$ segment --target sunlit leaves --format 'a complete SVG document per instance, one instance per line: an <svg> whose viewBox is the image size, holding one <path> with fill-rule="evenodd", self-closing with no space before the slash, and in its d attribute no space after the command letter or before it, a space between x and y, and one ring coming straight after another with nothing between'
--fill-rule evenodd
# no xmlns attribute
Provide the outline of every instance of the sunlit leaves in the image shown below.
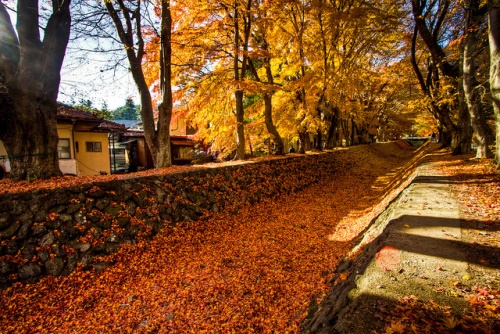
<svg viewBox="0 0 500 334"><path fill-rule="evenodd" d="M404 110L393 93L401 90L396 80L379 76L389 71L385 66L400 60L401 35L396 25L401 13L398 5L387 1L371 4L355 0L339 2L313 1L251 1L248 19L252 20L248 52L241 50L235 53L233 36L234 22L232 9L238 5L240 10L240 26L244 27L247 2L229 1L218 3L204 3L180 0L172 4L174 24L173 43L173 70L176 113L186 118L199 128L198 138L222 153L222 157L233 151L236 146L236 121L232 120L236 107L233 95L236 89L242 89L248 97L273 92L273 119L282 137L295 141L299 132L326 133L332 121L324 115L330 107L340 108L348 119L354 119L365 138L379 127L388 126L379 122L379 118L391 119L391 128L403 118L391 117L394 113ZM264 125L264 103L258 103L245 110L245 132L253 147L259 148L270 135ZM144 64L149 82L154 91L157 74L157 44L153 38L148 46L147 60ZM260 80L247 67L247 75L234 83L234 55L239 57L238 67L241 71L246 65L242 63L245 56L252 61ZM274 83L270 84L266 75L265 61L269 61ZM382 95L380 101L366 96L379 90L377 95ZM383 83L391 85L390 89L380 90ZM367 103L375 107L366 109ZM394 136L402 133L394 131Z"/></svg>
<svg viewBox="0 0 500 334"><path fill-rule="evenodd" d="M307 315L309 303L326 294L334 277L340 281L348 277L348 272L334 276L334 269L341 258L345 256L353 245L352 241L330 241L327 237L343 217L348 215L352 207L369 209L384 193L383 188L372 188L379 175L388 172L387 168L400 168L411 155L411 151L400 150L393 144L379 144L339 151L334 168L338 172L308 189L294 194L294 190L301 187L301 177L291 179L272 174L272 169L255 163L248 168L256 174L267 173L264 182L285 184L291 194L252 205L243 205L237 215L224 213L211 216L197 222L184 223L164 228L153 240L139 239L137 245L123 245L120 251L108 257L116 264L101 272L78 270L66 277L48 277L36 284L26 285L19 283L0 291L0 327L6 331L25 332L153 332L297 332L300 322ZM238 192L238 197L255 193L249 176L236 169L226 172L232 176L232 181L220 175L214 176L214 186ZM328 172L328 170L292 163L283 158L272 162L310 171L308 175ZM358 234L366 228L353 216L350 226L358 228ZM248 189L232 187L235 182L249 179Z"/></svg>

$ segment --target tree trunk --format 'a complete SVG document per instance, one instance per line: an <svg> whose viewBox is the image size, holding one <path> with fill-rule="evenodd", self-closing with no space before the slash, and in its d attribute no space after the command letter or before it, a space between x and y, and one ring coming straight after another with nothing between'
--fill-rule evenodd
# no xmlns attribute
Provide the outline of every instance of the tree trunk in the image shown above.
<svg viewBox="0 0 500 334"><path fill-rule="evenodd" d="M443 75L453 78L457 78L459 73L458 67L447 60L447 56L445 52L442 48L439 40L440 36L438 32L442 27L445 18L450 8L451 0L445 0L438 5L434 5L439 12L435 20L428 20L428 13L424 13L425 6L428 5L426 1L416 0L411 0L412 10L416 28L419 32L422 39L428 48L434 63L438 66ZM432 22L433 26L429 27L427 22Z"/></svg>
<svg viewBox="0 0 500 334"><path fill-rule="evenodd" d="M239 86L235 92L235 103L236 113L235 111L237 126L236 140L237 146L235 160L245 160L245 145L244 122L244 107L243 102L244 92ZM233 65L234 79L238 86L239 85L239 81L244 79L246 68L246 54L243 55L241 74L240 73L239 63L240 43L239 18L239 5L235 0L234 5L234 15L233 19L234 25L234 44ZM244 37L247 42L248 40L246 34Z"/></svg>
<svg viewBox="0 0 500 334"><path fill-rule="evenodd" d="M415 26L412 39L411 50L411 63L424 95L430 99L431 105L431 111L434 116L444 128L439 140L443 146L450 146L454 150L460 145L460 134L457 127L453 122L450 116L450 109L448 106L438 105L433 93L439 86L439 74L436 65L443 75L455 79L458 77L458 67L448 62L444 51L441 47L438 40L439 36L438 32L441 28L442 24L450 5L450 1L445 0L442 8L437 8L441 13L437 19L432 31L430 31L423 13L426 2L416 0L412 0L412 10L415 21ZM416 58L416 52L417 38L419 33L432 56L432 65L427 69L429 74L427 82L424 78L418 66Z"/></svg>
<svg viewBox="0 0 500 334"><path fill-rule="evenodd" d="M350 140L351 134L350 136L349 125L349 120L347 119L342 119L340 120L341 124L343 133L344 140L346 141L346 146L350 146L351 145Z"/></svg>
<svg viewBox="0 0 500 334"><path fill-rule="evenodd" d="M458 84L458 127L460 143L455 147L453 154L469 154L471 150L472 136L472 130L469 109L467 104L466 99L464 88L464 84ZM464 42L460 48L460 74L463 79L464 77L464 47L465 43Z"/></svg>
<svg viewBox="0 0 500 334"><path fill-rule="evenodd" d="M334 108L330 108L330 116L328 117L330 124L328 130L326 142L326 148L329 149L333 149L336 145L337 136L338 132L339 118L340 110L336 107L332 107Z"/></svg>
<svg viewBox="0 0 500 334"><path fill-rule="evenodd" d="M328 129L326 143L326 149L331 149L335 148L336 144L336 140L337 128L337 120L334 118L332 118Z"/></svg>
<svg viewBox="0 0 500 334"><path fill-rule="evenodd" d="M283 141L276 128L273 122L272 113L272 96L269 92L264 94L265 110L264 109L265 117L265 121L266 127L271 136L272 140L275 145L272 153L276 155L284 155L284 145Z"/></svg>
<svg viewBox="0 0 500 334"><path fill-rule="evenodd" d="M44 179L63 174L59 171L57 148L58 141L57 128L57 98L60 81L60 72L69 39L71 22L70 1L52 1L52 12L44 29L43 42L40 37L38 1L19 0L17 5L17 36L4 5L0 3L0 41L2 45L0 52L0 85L2 97L0 100L7 102L0 104L0 139L4 142L11 164L11 178L16 180L25 179Z"/></svg>
<svg viewBox="0 0 500 334"><path fill-rule="evenodd" d="M351 137L350 139L351 145L354 145L355 143L356 127L355 120L354 122L354 117L351 117L351 129L350 133Z"/></svg>
<svg viewBox="0 0 500 334"><path fill-rule="evenodd" d="M263 97L265 104L265 121L266 127L268 131L271 135L272 139L275 144L275 146L273 154L280 155L284 155L284 144L282 139L274 124L272 114L272 93L266 92ZM274 85L274 80L271 68L270 60L269 56L264 59L264 64L266 72L267 82L270 85ZM267 42L265 42L263 48L267 53L268 49Z"/></svg>
<svg viewBox="0 0 500 334"><path fill-rule="evenodd" d="M459 111L458 116L458 122L459 126L458 133L459 133L458 138L459 142L456 146L453 153L456 154L466 154L470 153L471 149L472 135L472 128L471 126L469 109L467 105L466 99L463 87L460 84L458 88L459 94L458 101L459 99L458 108Z"/></svg>
<svg viewBox="0 0 500 334"><path fill-rule="evenodd" d="M11 166L11 170L10 177L15 180L27 180L46 179L55 176L63 175L59 169L57 149L58 140L56 116L57 110L57 104L48 102L40 103L36 101L36 97L30 94L15 94L14 97L17 101L14 105L15 114L7 124L16 124L6 131L2 139L5 145Z"/></svg>
<svg viewBox="0 0 500 334"><path fill-rule="evenodd" d="M171 33L172 21L169 0L162 1L160 48L160 80L161 102L158 107L157 138L157 145L158 151L155 157L155 167L167 167L172 165L172 161L170 139L170 124L173 106L171 82Z"/></svg>
<svg viewBox="0 0 500 334"><path fill-rule="evenodd" d="M490 87L495 117L496 137L495 162L500 168L500 0L489 0L488 3L489 29L490 61Z"/></svg>
<svg viewBox="0 0 500 334"><path fill-rule="evenodd" d="M245 160L245 147L244 124L244 119L243 96L243 91L238 89L235 93L236 105L236 110L237 132L237 147L235 159L238 160Z"/></svg>
<svg viewBox="0 0 500 334"><path fill-rule="evenodd" d="M120 40L124 47L129 63L131 73L139 93L141 104L140 112L143 125L145 139L153 158L155 168L167 167L172 165L170 141L170 122L172 110L171 71L171 24L170 1L164 0L162 3L160 41L160 86L162 102L158 106L158 122L156 128L155 123L153 105L149 88L146 82L142 66L142 60L145 54L142 22L141 1L136 1L137 8L135 14L131 16L132 12L123 1L116 2L119 8L115 9L114 1L104 1L106 8L113 21Z"/></svg>
<svg viewBox="0 0 500 334"><path fill-rule="evenodd" d="M317 132L316 148L316 149L321 151L323 148L322 144L323 140L323 134L321 129L318 129Z"/></svg>
<svg viewBox="0 0 500 334"><path fill-rule="evenodd" d="M481 95L480 90L481 86L476 77L476 73L478 68L475 58L478 54L477 31L482 21L483 17L478 13L479 9L479 0L470 0L466 7L467 9L466 26L465 24L466 34L464 42L463 61L463 86L471 121L474 132L474 140L477 147L476 158L487 158L492 156L489 146L489 141L490 135L484 112L481 106Z"/></svg>
<svg viewBox="0 0 500 334"><path fill-rule="evenodd" d="M299 147L299 151L298 153L304 154L311 149L311 143L309 135L309 133L305 130L301 131L299 131L299 139L300 143Z"/></svg>

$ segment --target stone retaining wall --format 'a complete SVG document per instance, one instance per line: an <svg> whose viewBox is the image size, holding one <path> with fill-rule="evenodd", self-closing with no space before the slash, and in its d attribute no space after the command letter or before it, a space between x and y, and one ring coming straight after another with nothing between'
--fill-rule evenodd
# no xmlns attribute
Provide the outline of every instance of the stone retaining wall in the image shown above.
<svg viewBox="0 0 500 334"><path fill-rule="evenodd" d="M140 238L151 238L162 228L168 224L197 220L206 213L224 211L236 213L242 205L283 194L297 191L316 182L334 171L336 157L343 152L335 152L313 155L297 156L216 168L194 168L186 172L156 176L136 177L51 190L38 190L32 192L0 195L0 286L20 280L33 282L46 275L67 275L77 267L100 270L111 264L99 260L104 256L115 253L124 243L133 244Z"/></svg>

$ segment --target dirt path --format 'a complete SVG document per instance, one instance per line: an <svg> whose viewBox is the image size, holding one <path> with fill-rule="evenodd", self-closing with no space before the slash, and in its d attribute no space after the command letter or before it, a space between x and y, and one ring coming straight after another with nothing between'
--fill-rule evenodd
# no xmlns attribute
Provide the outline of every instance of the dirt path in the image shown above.
<svg viewBox="0 0 500 334"><path fill-rule="evenodd" d="M118 263L102 272L87 271L74 273L67 277L48 278L34 285L17 285L0 291L0 326L3 332L79 332L167 332L171 333L234 332L295 332L308 311L324 296L337 276L335 269L340 260L347 255L354 244L355 237L369 225L371 219L383 211L387 195L395 193L408 172L408 168L415 165L413 149L397 143L389 143L356 147L338 152L340 162L345 166L343 171L300 193L246 207L237 215L214 215L207 220L166 229L152 241L124 249Z"/></svg>
<svg viewBox="0 0 500 334"><path fill-rule="evenodd" d="M500 267L495 259L499 256L498 242L484 247L476 242L481 236L498 237L498 227L494 227L500 220L500 215L475 215L473 220L464 219L464 210L470 203L456 201L459 196L481 197L481 193L469 194L465 183L476 183L473 173L461 182L446 175L448 170L434 162L420 166L411 184L365 234L368 244L354 262L339 268L348 278L334 287L315 314L305 325L303 331L309 333L405 333L409 332L426 333L498 333L500 329L500 296L497 290L500 286ZM494 209L500 202L499 197L492 197L488 207ZM498 174L489 181L497 188L499 179ZM482 194L488 199L488 194Z"/></svg>

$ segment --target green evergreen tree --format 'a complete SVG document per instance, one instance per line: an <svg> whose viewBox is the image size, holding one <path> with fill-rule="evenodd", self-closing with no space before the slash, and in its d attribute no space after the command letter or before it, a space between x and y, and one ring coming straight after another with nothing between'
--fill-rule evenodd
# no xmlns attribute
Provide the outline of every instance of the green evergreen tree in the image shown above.
<svg viewBox="0 0 500 334"><path fill-rule="evenodd" d="M113 119L111 112L109 111L106 103L103 103L102 109L98 109L94 107L93 101L92 101L88 99L82 99L84 98L80 99L79 103L74 105L74 107L93 114L99 117L110 120Z"/></svg>
<svg viewBox="0 0 500 334"><path fill-rule="evenodd" d="M140 106L135 104L132 98L130 97L125 100L125 105L116 109L113 113L114 119L117 120L140 120Z"/></svg>

